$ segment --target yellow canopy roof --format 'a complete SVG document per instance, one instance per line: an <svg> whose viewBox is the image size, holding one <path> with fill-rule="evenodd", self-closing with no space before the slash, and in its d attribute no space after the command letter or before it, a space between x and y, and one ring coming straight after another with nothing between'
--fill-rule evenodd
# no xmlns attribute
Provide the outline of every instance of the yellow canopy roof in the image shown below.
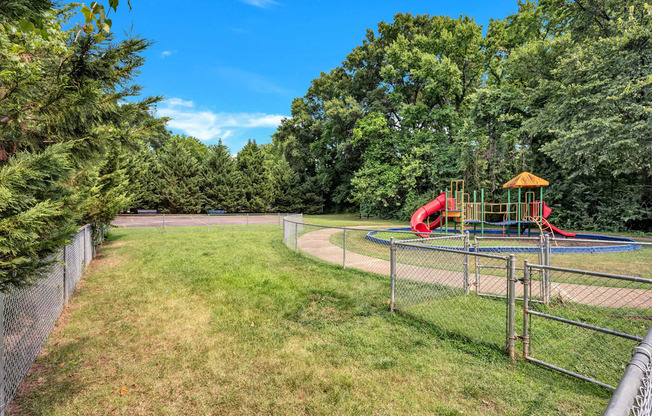
<svg viewBox="0 0 652 416"><path fill-rule="evenodd" d="M537 187L548 186L549 182L534 175L528 172L523 172L503 185L503 188L532 188Z"/></svg>

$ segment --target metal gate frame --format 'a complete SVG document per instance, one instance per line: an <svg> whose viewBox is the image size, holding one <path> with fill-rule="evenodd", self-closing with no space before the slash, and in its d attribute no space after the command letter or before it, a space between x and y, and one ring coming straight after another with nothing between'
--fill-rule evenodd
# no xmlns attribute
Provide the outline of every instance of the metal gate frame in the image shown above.
<svg viewBox="0 0 652 416"><path fill-rule="evenodd" d="M532 316L548 319L610 335L640 342L644 341L642 337L597 326L537 311L530 308L530 302L537 302L546 304L550 303L551 293L550 271L557 271L632 282L652 284L652 280L648 279L604 273L535 264L530 264L525 259L523 270L523 278L519 280L523 285L523 335L517 336L523 343L523 356L525 360L574 377L596 384L614 391L615 387L594 379L532 357L530 353ZM531 276L533 272L540 272L543 278L542 283L543 287L542 300L532 298L532 283Z"/></svg>

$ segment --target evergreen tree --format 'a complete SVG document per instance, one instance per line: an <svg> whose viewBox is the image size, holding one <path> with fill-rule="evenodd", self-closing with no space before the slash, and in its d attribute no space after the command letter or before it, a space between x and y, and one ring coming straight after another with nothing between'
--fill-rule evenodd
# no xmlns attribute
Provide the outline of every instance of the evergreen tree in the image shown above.
<svg viewBox="0 0 652 416"><path fill-rule="evenodd" d="M207 200L207 209L220 209L230 212L234 212L238 211L243 201L243 191L241 187L241 177L240 173L236 168L236 163L227 148L220 139L217 145L209 146L209 154L205 161L203 170L204 176L204 194Z"/></svg>
<svg viewBox="0 0 652 416"><path fill-rule="evenodd" d="M71 178L73 171L67 157L66 146L60 144L46 149L40 152L21 152L5 162L0 170L0 276L0 291L5 291L14 286L23 286L30 283L41 273L48 270L48 266L54 261L53 255L66 243L77 228L75 221L77 215L71 208L72 192L64 186L65 181Z"/></svg>
<svg viewBox="0 0 652 416"><path fill-rule="evenodd" d="M283 157L273 162L271 169L270 180L273 191L273 210L280 212L299 212L301 209L301 198L299 184L299 175L294 171L290 165Z"/></svg>
<svg viewBox="0 0 652 416"><path fill-rule="evenodd" d="M269 182L265 161L265 155L255 141L249 140L243 148L237 155L237 168L241 175L241 186L244 198L243 207L250 212L265 212L269 210L270 206L270 199L272 192Z"/></svg>
<svg viewBox="0 0 652 416"><path fill-rule="evenodd" d="M148 146L135 154L132 172L131 186L130 193L133 197L131 203L132 209L160 210L162 208L160 190L163 189L162 176L161 168L159 162L157 153Z"/></svg>
<svg viewBox="0 0 652 416"><path fill-rule="evenodd" d="M203 181L201 174L201 164L193 155L192 147L188 145L187 137L173 136L157 153L161 176L159 192L161 200L161 205L164 212L173 213L198 213L206 202L201 190Z"/></svg>
<svg viewBox="0 0 652 416"><path fill-rule="evenodd" d="M95 2L90 8L82 5L83 24L76 24L69 19L76 18L71 6L61 10L47 9L47 1L24 2L13 0L8 8L0 7L0 219L0 290L28 283L46 270L53 253L66 243L83 222L108 222L127 199L125 172L121 165L108 162L107 157L122 158L119 153L129 153L151 129L160 128L164 120L153 119L149 113L151 104L157 101L157 97L126 101L140 92L140 88L131 84L131 78L144 61L141 54L150 42L131 38L114 44L110 42L110 23L101 4ZM22 2L26 7L14 7Z"/></svg>

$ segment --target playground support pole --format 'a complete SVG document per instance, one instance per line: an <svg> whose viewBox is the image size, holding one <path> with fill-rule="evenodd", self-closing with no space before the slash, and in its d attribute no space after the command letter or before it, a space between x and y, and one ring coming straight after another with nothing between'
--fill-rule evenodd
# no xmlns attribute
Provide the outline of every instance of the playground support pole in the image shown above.
<svg viewBox="0 0 652 416"><path fill-rule="evenodd" d="M542 223L543 221L543 187L540 187L540 196L539 211L539 215L541 218Z"/></svg>
<svg viewBox="0 0 652 416"><path fill-rule="evenodd" d="M477 220L477 202L476 198L477 196L477 192L475 189L473 192L473 208L474 206L473 213L473 220Z"/></svg>
<svg viewBox="0 0 652 416"><path fill-rule="evenodd" d="M517 236L520 236L520 232L521 230L520 226L521 220L521 187L519 187L518 190L518 195L517 214Z"/></svg>
<svg viewBox="0 0 652 416"><path fill-rule="evenodd" d="M481 189L481 236L484 237L484 222L485 218L484 205L484 189Z"/></svg>
<svg viewBox="0 0 652 416"><path fill-rule="evenodd" d="M511 196L511 188L508 188L507 201L507 221L511 220L510 219L510 214Z"/></svg>

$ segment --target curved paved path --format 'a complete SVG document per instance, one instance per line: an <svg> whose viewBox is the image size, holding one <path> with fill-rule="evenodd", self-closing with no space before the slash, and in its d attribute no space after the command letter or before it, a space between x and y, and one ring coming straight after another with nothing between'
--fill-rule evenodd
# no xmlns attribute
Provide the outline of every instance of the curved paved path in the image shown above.
<svg viewBox="0 0 652 416"><path fill-rule="evenodd" d="M553 282L551 289L551 298L559 298L578 303L595 306L619 308L623 307L640 308L652 308L652 290L596 286ZM343 248L330 243L330 236L342 230L330 228L309 232L299 237L298 242L299 249L305 253L335 264L343 264ZM453 287L463 288L463 272L444 270L401 263L397 263L397 274L398 278L430 283L438 283ZM390 261L364 255L346 250L346 267L386 275L390 275ZM469 277L470 289L481 293L506 296L506 276L498 276L470 273ZM541 297L541 286L539 281L533 281L532 296ZM523 297L523 285L516 284L516 297Z"/></svg>

